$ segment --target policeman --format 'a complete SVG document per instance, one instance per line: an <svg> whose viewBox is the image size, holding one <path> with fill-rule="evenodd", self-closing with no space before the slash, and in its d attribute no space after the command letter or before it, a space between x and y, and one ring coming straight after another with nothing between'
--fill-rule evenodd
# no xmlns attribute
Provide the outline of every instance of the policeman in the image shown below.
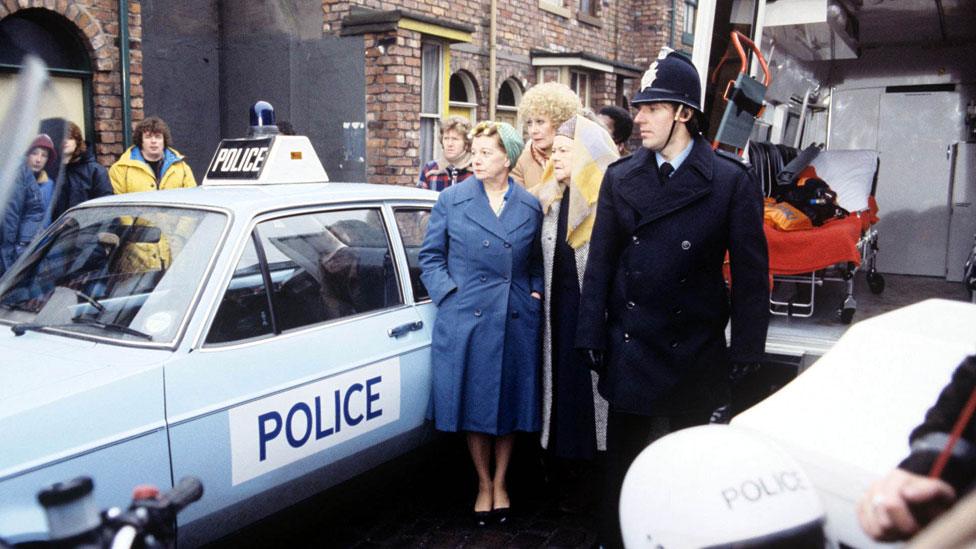
<svg viewBox="0 0 976 549"><path fill-rule="evenodd" d="M641 80L641 90L633 99L643 147L609 166L602 184L581 299L576 346L584 351L600 374L599 391L609 401L607 493L602 508L611 510L602 520L602 535L610 546L619 544L616 510L620 486L628 466L643 448L659 437L681 428L708 423L712 412L729 401L730 363L755 364L763 354L768 320L768 260L764 234L761 190L743 163L731 157L715 153L698 131L701 89L697 71L688 58L665 48ZM727 251L731 261L731 296L722 272ZM725 326L732 317L731 348L726 349Z"/></svg>

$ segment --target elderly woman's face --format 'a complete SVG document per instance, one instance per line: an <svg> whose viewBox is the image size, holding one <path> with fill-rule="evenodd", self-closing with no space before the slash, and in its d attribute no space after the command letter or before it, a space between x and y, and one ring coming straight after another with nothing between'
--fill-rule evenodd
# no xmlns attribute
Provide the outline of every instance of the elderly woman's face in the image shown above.
<svg viewBox="0 0 976 549"><path fill-rule="evenodd" d="M572 152L574 140L563 135L558 135L554 137L551 159L553 163L554 174L558 182L565 182L569 180L572 172Z"/></svg>
<svg viewBox="0 0 976 549"><path fill-rule="evenodd" d="M507 178L510 167L508 157L496 134L492 136L477 136L472 141L472 166L475 176L482 181L493 181L503 178Z"/></svg>
<svg viewBox="0 0 976 549"><path fill-rule="evenodd" d="M445 158L449 161L454 161L463 155L466 149L464 136L452 129L446 131L442 137L441 142Z"/></svg>
<svg viewBox="0 0 976 549"><path fill-rule="evenodd" d="M525 122L527 132L533 144L537 149L546 150L551 149L556 130L550 117L537 113L533 113L528 116Z"/></svg>

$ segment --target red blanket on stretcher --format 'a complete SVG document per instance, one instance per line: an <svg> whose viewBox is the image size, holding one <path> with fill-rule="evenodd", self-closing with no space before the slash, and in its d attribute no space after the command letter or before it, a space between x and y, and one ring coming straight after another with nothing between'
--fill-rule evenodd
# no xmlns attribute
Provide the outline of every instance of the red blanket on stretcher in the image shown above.
<svg viewBox="0 0 976 549"><path fill-rule="evenodd" d="M793 231L781 231L766 223L765 228L769 254L769 273L776 275L786 275L806 273L825 268L838 263L853 262L859 266L861 259L857 245L862 231L862 218L855 214L851 214L844 218L832 220L819 227L807 230Z"/></svg>

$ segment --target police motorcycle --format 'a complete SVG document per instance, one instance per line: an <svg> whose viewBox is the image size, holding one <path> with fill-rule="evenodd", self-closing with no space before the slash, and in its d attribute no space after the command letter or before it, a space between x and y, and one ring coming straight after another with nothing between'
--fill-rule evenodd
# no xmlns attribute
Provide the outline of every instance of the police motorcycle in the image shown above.
<svg viewBox="0 0 976 549"><path fill-rule="evenodd" d="M732 418L730 425L707 425L678 431L653 442L634 460L624 480L619 505L624 546L631 548L737 547L863 548L891 546L871 540L859 527L856 505L871 484L897 466L910 452L909 433L922 422L961 362L976 351L976 304L933 298L856 323L826 354L776 393ZM935 453L954 451L951 447L929 449Z"/></svg>
<svg viewBox="0 0 976 549"><path fill-rule="evenodd" d="M57 483L40 491L37 496L46 513L50 541L8 545L0 538L0 549L11 549L19 547L39 547L91 549L107 548L116 549L140 548L149 549L162 549L175 547L176 541L175 516L187 506L200 499L203 493L203 484L196 477L185 477L170 491L162 493L155 486L147 485L137 486L133 491L132 501L127 509L111 508L99 513L96 509L92 496L94 485L90 477L79 477L62 483Z"/></svg>

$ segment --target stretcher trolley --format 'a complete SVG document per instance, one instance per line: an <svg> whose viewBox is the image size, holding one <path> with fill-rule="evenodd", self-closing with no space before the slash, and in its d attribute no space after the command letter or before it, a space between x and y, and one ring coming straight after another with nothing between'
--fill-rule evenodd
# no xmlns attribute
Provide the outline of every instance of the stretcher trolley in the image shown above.
<svg viewBox="0 0 976 549"><path fill-rule="evenodd" d="M854 275L861 267L866 267L867 282L872 293L879 294L885 290L884 277L876 271L876 257L878 252L877 205L875 198L879 160L877 152L872 150L834 150L820 152L810 163L816 171L817 177L824 180L837 195L837 204L849 212L846 217L830 220L820 226L802 230L784 231L766 223L765 230L769 252L769 269L775 291L777 285L791 283L795 285L795 291L788 297L782 297L783 293L774 291L770 298L770 314L794 317L810 317L814 314L818 288L826 283L844 283L844 296L837 309L839 318L845 325L852 321L857 305L854 295ZM777 171L798 153L780 146L763 143L750 143L750 158L753 168L767 195L775 188Z"/></svg>

